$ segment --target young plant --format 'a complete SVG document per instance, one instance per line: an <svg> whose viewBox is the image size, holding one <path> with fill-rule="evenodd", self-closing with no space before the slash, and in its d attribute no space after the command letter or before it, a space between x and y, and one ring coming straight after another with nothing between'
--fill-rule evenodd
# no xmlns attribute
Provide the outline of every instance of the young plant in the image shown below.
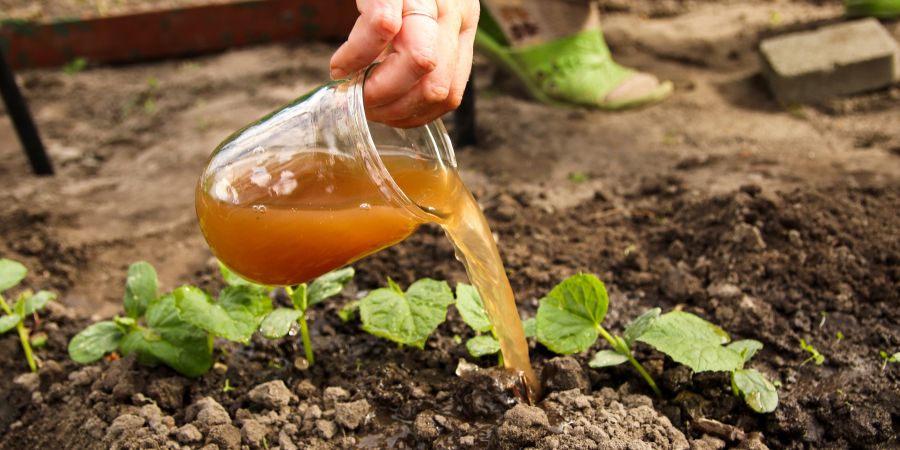
<svg viewBox="0 0 900 450"><path fill-rule="evenodd" d="M771 412L777 405L777 390L761 373L753 369L744 369L744 365L763 345L757 341L751 340L736 341L729 344L730 336L719 327L687 312L674 311L661 315L660 308L654 308L641 315L628 326L622 336L613 336L600 325L608 308L608 295L602 282L593 275L578 274L565 280L555 287L540 303L537 315L537 340L554 352L565 354L577 353L589 349L600 334L611 346L613 350L601 350L589 361L589 366L596 368L616 365L629 361L658 396L662 394L652 378L634 357L631 351L634 342L640 341L649 345L696 372L711 371L730 372L735 395L742 396L747 404L757 412Z"/></svg>
<svg viewBox="0 0 900 450"><path fill-rule="evenodd" d="M804 339L800 339L799 344L803 350L810 354L808 358L801 363L802 366L811 361L816 365L821 365L825 362L825 357L813 346L807 343Z"/></svg>
<svg viewBox="0 0 900 450"><path fill-rule="evenodd" d="M458 283L456 290L456 308L464 322L478 334L466 341L465 345L470 355L477 358L490 355L497 354L499 359L499 365L503 366L503 358L500 352L500 344L493 327L484 308L481 297L475 288L468 284ZM526 338L535 336L535 318L522 321Z"/></svg>
<svg viewBox="0 0 900 450"><path fill-rule="evenodd" d="M172 292L181 319L209 333L211 341L215 336L247 345L263 319L273 310L272 302L269 296L272 288L256 284L239 277L220 263L219 267L227 286L220 292L217 301L202 290L192 286L183 286Z"/></svg>
<svg viewBox="0 0 900 450"><path fill-rule="evenodd" d="M890 356L886 351L882 350L879 353L882 360L882 364L881 371L884 371L888 363L900 363L900 352L897 352Z"/></svg>
<svg viewBox="0 0 900 450"><path fill-rule="evenodd" d="M630 349L630 342L619 336L614 336L602 327L601 323L607 313L609 301L605 286L595 275L579 274L568 278L555 286L547 296L540 300L536 318L536 335L538 341L553 352L566 355L587 351L601 335L614 349L602 351L593 357L589 365L593 367L602 367L614 365L627 361L638 371L657 396L662 396L661 391L647 371L633 356Z"/></svg>
<svg viewBox="0 0 900 450"><path fill-rule="evenodd" d="M373 290L359 302L359 310L363 329L369 333L393 341L401 346L405 345L423 348L426 340L446 318L447 309L454 301L454 296L446 282L425 278L412 283L405 292L392 280L388 278L389 287Z"/></svg>
<svg viewBox="0 0 900 450"><path fill-rule="evenodd" d="M354 275L354 270L351 266L325 274L316 279L308 285L304 283L293 288L289 286L284 288L294 308L278 308L266 315L259 327L261 333L265 338L274 339L283 337L289 333L294 323L298 322L306 358L310 365L314 364L314 356L306 316L308 308L340 293L352 279Z"/></svg>
<svg viewBox="0 0 900 450"><path fill-rule="evenodd" d="M104 355L119 350L123 355L136 354L139 362L150 365L164 364L188 377L195 377L207 372L212 365L212 335L180 318L174 294L157 295L158 285L156 270L148 263L139 261L129 267L123 302L127 317L116 316L112 321L102 321L91 325L72 338L68 347L69 355L74 361L85 364L100 360Z"/></svg>
<svg viewBox="0 0 900 450"><path fill-rule="evenodd" d="M37 364L33 355L32 344L38 347L42 346L39 336L30 337L30 329L25 326L25 318L34 315L45 307L47 303L56 298L56 294L43 290L33 294L30 290L22 290L11 308L1 293L18 285L25 277L27 273L26 267L20 263L9 259L0 259L0 308L5 315L0 316L0 335L16 328L27 363L32 372L37 372Z"/></svg>

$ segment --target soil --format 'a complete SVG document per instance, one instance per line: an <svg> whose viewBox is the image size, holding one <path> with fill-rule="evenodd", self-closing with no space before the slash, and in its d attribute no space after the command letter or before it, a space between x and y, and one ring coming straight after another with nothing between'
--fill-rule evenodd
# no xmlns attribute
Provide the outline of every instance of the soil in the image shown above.
<svg viewBox="0 0 900 450"><path fill-rule="evenodd" d="M596 273L610 288L611 306L605 325L616 332L648 307L681 308L718 323L736 338L754 338L766 345L750 364L779 383L780 405L773 414L755 414L733 395L723 374L693 374L645 346L636 351L665 391L657 400L630 367L592 370L585 365L593 351L560 359L533 342L533 358L549 394L535 407L517 403L492 359L471 360L455 338L472 336L454 311L422 350L399 348L337 318L338 308L392 278L403 284L424 276L458 282L466 278L441 230L427 225L406 241L355 264L357 275L347 294L312 311L311 324L318 364L296 367L303 350L295 337L272 342L258 337L246 348L219 341L214 370L193 381L164 368L147 368L128 358L111 358L90 366L79 366L66 357L67 340L90 322L119 313L126 267L135 260L154 263L166 290L188 282L215 291L222 286L193 214L193 187L210 150L230 132L326 80L331 45L259 46L206 57L119 67L93 67L70 76L54 69L18 74L59 174L52 178L31 178L7 117L0 120L0 174L6 187L0 195L0 256L22 260L31 270L25 285L61 293L35 328L48 334L48 344L36 352L43 365L37 375L28 374L15 334L0 336L0 428L0 448L480 448L816 448L898 448L900 440L900 364L883 365L878 351L900 351L900 133L900 86L786 110L772 99L758 75L755 49L760 37L839 19L839 4L794 1L728 2L604 2L606 34L618 61L675 81L676 95L655 107L615 114L541 106L521 97L515 87L483 61L476 64L479 145L456 150L463 176L480 200L494 230L524 317L533 315L539 298L561 279L577 272ZM821 366L808 361L799 339L812 343L827 358ZM900 39L897 22L885 24Z"/></svg>

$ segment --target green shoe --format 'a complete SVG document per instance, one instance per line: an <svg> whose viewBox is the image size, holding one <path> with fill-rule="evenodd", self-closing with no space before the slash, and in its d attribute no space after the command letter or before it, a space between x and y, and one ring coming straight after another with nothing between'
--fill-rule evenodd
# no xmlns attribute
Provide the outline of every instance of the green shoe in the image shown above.
<svg viewBox="0 0 900 450"><path fill-rule="evenodd" d="M845 0L845 8L847 16L852 17L873 17L885 19L900 17L900 0Z"/></svg>
<svg viewBox="0 0 900 450"><path fill-rule="evenodd" d="M512 48L491 16L482 7L482 15L475 41L476 48L516 76L524 85L533 98L543 103L568 105L575 104L589 106L607 110L619 110L657 103L668 97L673 91L672 82L660 83L654 76L621 66L614 61L600 31L596 30L585 31L553 41L523 48Z"/></svg>

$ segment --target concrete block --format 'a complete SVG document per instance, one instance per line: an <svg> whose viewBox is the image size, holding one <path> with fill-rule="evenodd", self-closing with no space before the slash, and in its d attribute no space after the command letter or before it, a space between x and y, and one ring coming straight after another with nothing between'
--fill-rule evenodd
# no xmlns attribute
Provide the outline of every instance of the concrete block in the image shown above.
<svg viewBox="0 0 900 450"><path fill-rule="evenodd" d="M887 30L874 18L826 26L813 31L802 32L770 38L761 43L762 71L776 97L783 103L800 103L818 101L834 96L856 93L885 87L900 79L900 47Z"/></svg>

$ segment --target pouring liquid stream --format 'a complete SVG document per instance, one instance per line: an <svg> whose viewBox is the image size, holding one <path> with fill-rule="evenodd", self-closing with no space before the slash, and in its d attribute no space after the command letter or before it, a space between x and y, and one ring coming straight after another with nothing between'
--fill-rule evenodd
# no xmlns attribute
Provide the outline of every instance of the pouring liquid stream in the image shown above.
<svg viewBox="0 0 900 450"><path fill-rule="evenodd" d="M265 155L245 159L228 167L211 180L212 186L198 186L196 197L198 218L209 245L218 258L245 278L267 285L293 285L305 282L401 241L411 235L424 221L386 199L361 165L350 159L314 149L286 159ZM477 289L499 340L505 366L524 377L525 397L531 400L539 396L539 385L530 364L527 345L513 294L489 226L478 205L453 168L444 167L431 160L420 159L382 148L378 151L390 175L405 194L444 230L456 249L458 259L465 265L470 281Z"/></svg>

